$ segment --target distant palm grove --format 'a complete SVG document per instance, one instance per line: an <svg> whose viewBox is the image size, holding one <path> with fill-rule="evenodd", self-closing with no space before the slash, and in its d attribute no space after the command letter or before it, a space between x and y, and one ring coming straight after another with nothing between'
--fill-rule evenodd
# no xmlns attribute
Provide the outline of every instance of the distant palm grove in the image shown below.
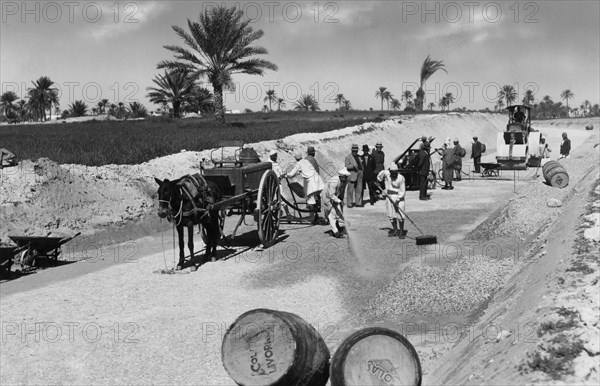
<svg viewBox="0 0 600 386"><path fill-rule="evenodd" d="M184 46L170 45L163 47L173 54L173 60L163 60L157 64L157 69L163 70L152 79L153 86L147 88L147 98L158 107L156 113L176 118L192 113L201 114L214 114L216 122L225 123L224 91L234 91L233 75L237 74L264 75L266 71L278 71L277 65L263 58L268 52L266 48L254 45L264 34L262 30L253 30L249 20L244 20L243 12L235 8L211 7L199 15L198 21L187 20L187 28L176 26L171 27L183 42ZM143 118L150 114L139 101L127 104L117 101L111 103L105 98L90 107L82 100L74 101L61 111L58 89L48 76L40 76L27 91L27 100L21 99L12 91L6 91L0 97L0 121L11 123L48 121L53 115L61 119L91 115L103 115L121 119ZM562 91L557 103L547 94L539 100L532 90L526 90L523 98L519 100L518 91L511 85L503 85L493 106L483 111L500 111L512 104L521 103L532 107L532 119L559 118L577 116L599 116L600 111L597 103L593 105L587 99L578 105L573 103L575 93L569 89ZM377 88L374 95L382 110L399 111L411 112L433 111L437 106L441 112L450 111L454 104L454 111L467 111L465 107L457 108L455 103L459 102L450 91L436 97L437 103L425 99L425 83L439 70L448 73L442 61L431 59L429 54L422 64L419 77L419 86L414 96L412 90L404 90L397 99L388 88L383 86ZM295 102L280 98L273 89L266 91L262 112L272 112L274 107L279 111L290 103L293 111L321 111L320 103L313 95L304 94ZM333 100L339 112L352 110L352 103L340 92ZM202 86L202 82L210 84L212 90ZM246 113L253 111L246 109Z"/></svg>

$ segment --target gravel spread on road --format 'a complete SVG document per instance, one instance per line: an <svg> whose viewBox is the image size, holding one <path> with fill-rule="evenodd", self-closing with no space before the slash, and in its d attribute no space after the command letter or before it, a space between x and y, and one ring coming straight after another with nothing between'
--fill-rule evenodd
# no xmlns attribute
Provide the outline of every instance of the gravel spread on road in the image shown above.
<svg viewBox="0 0 600 386"><path fill-rule="evenodd" d="M513 264L512 259L497 260L481 255L464 256L448 266L444 267L433 267L420 264L413 264L409 266L378 294L370 306L375 315L380 317L399 316L457 313L472 309L488 299L502 284L507 276L511 273Z"/></svg>

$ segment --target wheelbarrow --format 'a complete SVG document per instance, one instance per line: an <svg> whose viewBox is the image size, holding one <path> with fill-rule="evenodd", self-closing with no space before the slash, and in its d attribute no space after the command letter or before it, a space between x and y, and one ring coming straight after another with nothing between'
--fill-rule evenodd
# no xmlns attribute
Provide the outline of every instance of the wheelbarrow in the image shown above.
<svg viewBox="0 0 600 386"><path fill-rule="evenodd" d="M81 232L79 232L73 236L67 237L52 237L30 236L9 236L10 239L20 247L27 246L21 257L20 265L34 267L38 258L48 258L56 264L61 251L61 246L81 234Z"/></svg>

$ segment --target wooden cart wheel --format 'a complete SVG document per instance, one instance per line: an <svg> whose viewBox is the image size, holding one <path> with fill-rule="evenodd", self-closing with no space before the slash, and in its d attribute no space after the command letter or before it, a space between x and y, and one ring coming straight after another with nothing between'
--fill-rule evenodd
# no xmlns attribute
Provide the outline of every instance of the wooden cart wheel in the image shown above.
<svg viewBox="0 0 600 386"><path fill-rule="evenodd" d="M219 217L219 226L221 233L223 235L225 217L226 215L226 209L222 209L218 211ZM203 225L201 228L201 237L206 246L208 239L206 229ZM224 243L225 242L224 238L219 240Z"/></svg>
<svg viewBox="0 0 600 386"><path fill-rule="evenodd" d="M258 232L259 238L263 246L267 247L273 244L277 237L279 228L280 218L281 198L279 182L276 173L272 170L268 170L263 175L259 185L257 202L258 218Z"/></svg>

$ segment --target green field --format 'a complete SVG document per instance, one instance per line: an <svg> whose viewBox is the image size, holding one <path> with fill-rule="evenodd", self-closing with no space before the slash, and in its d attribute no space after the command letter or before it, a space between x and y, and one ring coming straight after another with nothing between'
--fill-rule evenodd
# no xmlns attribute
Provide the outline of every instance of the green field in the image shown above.
<svg viewBox="0 0 600 386"><path fill-rule="evenodd" d="M381 111L319 112L287 112L281 112L228 115L226 125L217 124L212 116L199 118L181 119L176 120L164 117L152 117L145 120L133 121L93 121L78 123L37 124L27 125L3 125L0 129L0 146L8 149L17 155L19 160L46 157L61 164L71 163L95 166L110 164L138 164L159 157L179 152L183 149L190 151L198 151L215 148L220 140L242 140L247 143L279 139L293 134L309 132L319 133L356 125L361 123L381 120L384 115ZM385 112L385 117L399 113Z"/></svg>

